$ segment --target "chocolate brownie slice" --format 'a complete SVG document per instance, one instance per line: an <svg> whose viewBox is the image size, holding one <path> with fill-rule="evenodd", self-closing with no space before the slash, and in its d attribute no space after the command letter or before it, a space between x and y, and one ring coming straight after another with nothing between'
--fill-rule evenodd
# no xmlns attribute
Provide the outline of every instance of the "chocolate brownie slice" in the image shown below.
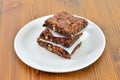
<svg viewBox="0 0 120 80"><path fill-rule="evenodd" d="M73 15L66 12L61 12L56 14L52 17L48 18L45 22L46 23L42 25L45 27L47 27L56 32L64 36L68 37L72 37L79 32L84 28L86 27L88 23L85 19L73 16Z"/></svg>
<svg viewBox="0 0 120 80"><path fill-rule="evenodd" d="M73 43L77 40L79 39L77 38L80 38L82 34L83 33L81 33L77 35L73 38L61 37L57 37L53 36L53 35L49 30L47 27L40 35L38 39L38 43L40 38L41 39L42 39L53 42L57 44L61 44L63 46L68 48L68 47L72 46Z"/></svg>
<svg viewBox="0 0 120 80"><path fill-rule="evenodd" d="M39 39L38 42L39 45L54 53L64 58L69 59L71 58L71 56L75 51L75 50L81 46L81 42L73 49L72 53L68 53L65 49L62 48L49 43L43 41Z"/></svg>

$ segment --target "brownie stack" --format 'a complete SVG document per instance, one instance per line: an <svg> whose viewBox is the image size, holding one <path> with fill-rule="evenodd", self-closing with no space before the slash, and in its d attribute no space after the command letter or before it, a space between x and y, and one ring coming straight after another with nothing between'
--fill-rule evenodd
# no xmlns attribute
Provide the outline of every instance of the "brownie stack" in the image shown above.
<svg viewBox="0 0 120 80"><path fill-rule="evenodd" d="M72 54L73 54L75 50L81 46L81 42L79 40L83 33L81 33L81 29L82 30L86 27L88 22L85 19L76 17L71 14L70 14L66 12L61 12L59 13L58 13L51 17L47 19L43 25L43 26L47 28L42 32L37 40L37 43L41 46L54 53L64 58L70 59Z"/></svg>

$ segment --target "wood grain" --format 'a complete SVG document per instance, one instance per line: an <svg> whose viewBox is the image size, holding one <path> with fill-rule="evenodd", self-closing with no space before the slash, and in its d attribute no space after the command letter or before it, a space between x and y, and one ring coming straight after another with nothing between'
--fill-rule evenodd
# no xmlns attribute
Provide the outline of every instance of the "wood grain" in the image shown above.
<svg viewBox="0 0 120 80"><path fill-rule="evenodd" d="M0 80L120 80L120 1L118 0L0 0ZM93 21L100 26L104 33L106 38L106 47L104 52L100 59L90 66L84 69L77 71L68 73L58 74L44 72L33 69L26 65L17 57L15 53L13 44L15 36L20 29L21 28L28 22L36 18L46 15L56 13L61 11L65 11L78 15L85 17Z"/></svg>

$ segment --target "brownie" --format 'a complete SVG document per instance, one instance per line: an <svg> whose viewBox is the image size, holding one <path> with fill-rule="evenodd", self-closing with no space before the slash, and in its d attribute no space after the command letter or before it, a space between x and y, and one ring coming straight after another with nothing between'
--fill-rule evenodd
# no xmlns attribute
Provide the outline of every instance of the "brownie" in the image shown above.
<svg viewBox="0 0 120 80"><path fill-rule="evenodd" d="M69 13L63 11L63 12L58 13L54 15L54 16L47 19L43 25L45 27L47 27L56 32L64 36L68 37L72 37L87 26L88 22L84 19L82 18L76 17Z"/></svg>
<svg viewBox="0 0 120 80"><path fill-rule="evenodd" d="M82 36L82 33L81 33L77 35L73 38L61 37L57 37L53 36L51 32L50 32L48 28L46 28L40 35L38 39L38 40L41 39L42 39L53 42L57 44L61 44L63 46L68 48L68 47L72 46L72 44Z"/></svg>
<svg viewBox="0 0 120 80"><path fill-rule="evenodd" d="M41 41L42 40L38 40L38 44L51 52L52 52L64 58L69 59L71 58L71 56L75 51L75 50L81 46L81 42L75 47L71 54L70 54L64 49L49 43Z"/></svg>

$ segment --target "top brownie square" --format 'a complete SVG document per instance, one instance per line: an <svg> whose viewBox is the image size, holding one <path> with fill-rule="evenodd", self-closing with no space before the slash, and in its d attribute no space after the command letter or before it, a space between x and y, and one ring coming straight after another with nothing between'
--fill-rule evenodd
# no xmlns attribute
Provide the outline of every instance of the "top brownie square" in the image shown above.
<svg viewBox="0 0 120 80"><path fill-rule="evenodd" d="M82 18L76 17L69 13L63 11L63 12L58 13L54 15L54 16L49 18L46 20L44 25L42 26L47 27L56 32L64 36L69 37L74 37L75 33L76 34L87 26L88 22L84 19Z"/></svg>

